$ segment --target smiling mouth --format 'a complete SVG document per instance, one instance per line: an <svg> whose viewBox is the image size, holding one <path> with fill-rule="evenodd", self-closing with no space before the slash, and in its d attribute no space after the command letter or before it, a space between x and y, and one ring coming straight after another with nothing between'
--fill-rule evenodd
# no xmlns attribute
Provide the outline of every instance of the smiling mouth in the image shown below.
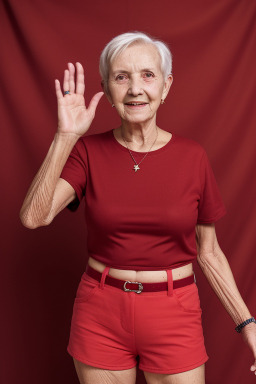
<svg viewBox="0 0 256 384"><path fill-rule="evenodd" d="M131 107L142 106L146 105L149 103L143 102L129 102L127 103L124 104Z"/></svg>

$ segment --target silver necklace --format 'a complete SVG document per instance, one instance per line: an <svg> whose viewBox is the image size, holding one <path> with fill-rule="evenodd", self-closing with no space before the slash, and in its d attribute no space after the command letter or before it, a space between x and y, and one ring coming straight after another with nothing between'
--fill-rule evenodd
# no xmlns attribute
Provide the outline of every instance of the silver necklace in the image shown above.
<svg viewBox="0 0 256 384"><path fill-rule="evenodd" d="M136 173L140 168L139 165L145 158L148 154L155 143L157 139L158 135L158 130L156 126L157 135L153 143L148 151L145 155L141 160L139 163L137 163L132 154L125 139L124 138L122 133L122 129L121 132L121 134L123 139L130 154L132 158L135 163L134 168L133 168Z"/></svg>

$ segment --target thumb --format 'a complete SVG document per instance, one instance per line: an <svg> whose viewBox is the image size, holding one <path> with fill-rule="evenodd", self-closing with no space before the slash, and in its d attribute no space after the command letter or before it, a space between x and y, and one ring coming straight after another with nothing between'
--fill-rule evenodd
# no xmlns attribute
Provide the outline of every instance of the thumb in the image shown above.
<svg viewBox="0 0 256 384"><path fill-rule="evenodd" d="M253 373L254 371L256 375L256 359L255 361L251 367L250 368L250 369Z"/></svg>
<svg viewBox="0 0 256 384"><path fill-rule="evenodd" d="M99 92L93 96L90 102L88 107L88 111L93 115L94 115L98 104L101 98L104 94L104 92Z"/></svg>

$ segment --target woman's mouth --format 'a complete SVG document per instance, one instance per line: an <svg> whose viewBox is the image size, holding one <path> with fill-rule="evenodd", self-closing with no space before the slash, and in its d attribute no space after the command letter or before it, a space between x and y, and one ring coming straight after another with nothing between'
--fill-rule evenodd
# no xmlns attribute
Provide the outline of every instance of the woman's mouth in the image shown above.
<svg viewBox="0 0 256 384"><path fill-rule="evenodd" d="M127 103L124 104L129 108L134 109L140 108L139 109L144 107L149 103L143 102L129 102Z"/></svg>

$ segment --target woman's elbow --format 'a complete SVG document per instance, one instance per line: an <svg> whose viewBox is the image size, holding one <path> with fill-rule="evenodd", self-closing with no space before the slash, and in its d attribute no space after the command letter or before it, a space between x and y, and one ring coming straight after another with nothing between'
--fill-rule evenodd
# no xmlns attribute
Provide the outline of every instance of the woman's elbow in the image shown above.
<svg viewBox="0 0 256 384"><path fill-rule="evenodd" d="M198 252L197 257L198 264L199 264L202 269L209 268L213 267L217 265L223 265L223 262L225 262L225 256L220 248L221 247L216 247L212 250L207 252L200 251L202 252Z"/></svg>
<svg viewBox="0 0 256 384"><path fill-rule="evenodd" d="M208 262L208 257L210 256L206 257L205 258L205 254L199 252L197 255L197 261L201 268L205 268L207 266Z"/></svg>
<svg viewBox="0 0 256 384"><path fill-rule="evenodd" d="M36 229L36 228L49 225L52 221L54 219L49 216L45 219L41 219L33 217L33 215L26 214L21 210L19 215L22 225L29 229Z"/></svg>

